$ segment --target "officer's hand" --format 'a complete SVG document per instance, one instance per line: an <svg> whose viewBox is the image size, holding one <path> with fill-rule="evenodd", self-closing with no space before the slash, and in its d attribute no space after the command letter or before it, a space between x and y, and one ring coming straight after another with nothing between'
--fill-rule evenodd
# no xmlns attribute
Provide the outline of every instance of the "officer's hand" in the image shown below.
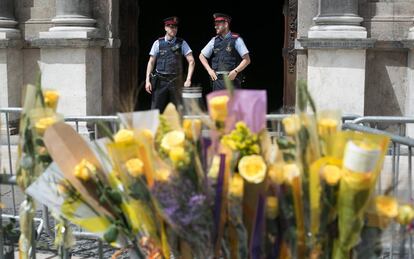
<svg viewBox="0 0 414 259"><path fill-rule="evenodd" d="M184 83L184 87L190 87L191 85L191 80L186 80Z"/></svg>
<svg viewBox="0 0 414 259"><path fill-rule="evenodd" d="M228 78L232 81L236 78L237 74L233 69L232 71L230 71L229 75L228 73Z"/></svg>
<svg viewBox="0 0 414 259"><path fill-rule="evenodd" d="M152 86L150 82L146 82L145 89L150 95L152 92Z"/></svg>
<svg viewBox="0 0 414 259"><path fill-rule="evenodd" d="M214 70L213 71L212 69L207 72L209 73L211 80L215 81L216 79L217 81L217 76Z"/></svg>

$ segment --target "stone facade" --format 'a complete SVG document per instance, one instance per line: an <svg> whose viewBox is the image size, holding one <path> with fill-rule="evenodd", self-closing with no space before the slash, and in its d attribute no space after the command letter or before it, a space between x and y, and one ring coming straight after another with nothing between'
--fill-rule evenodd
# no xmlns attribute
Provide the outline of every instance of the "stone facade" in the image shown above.
<svg viewBox="0 0 414 259"><path fill-rule="evenodd" d="M77 115L97 115L115 112L118 93L118 72L119 46L117 17L118 1L110 0L0 0L0 91L7 94L0 96L0 107L21 107L21 94L25 84L33 84L40 68L42 72L42 83L45 88L57 88L63 95L62 102L58 109L66 114Z"/></svg>
<svg viewBox="0 0 414 259"><path fill-rule="evenodd" d="M303 78L305 74L312 92L317 95L316 100L320 97L322 106L328 108L337 107L343 109L347 113L362 115L412 116L414 112L414 79L413 75L414 1L408 0L299 0L298 19L298 60L307 60L307 62L298 62L298 78ZM355 51L359 51L361 57L355 58ZM355 85L357 80L360 85L356 90ZM348 60L354 55L355 61Z"/></svg>
<svg viewBox="0 0 414 259"><path fill-rule="evenodd" d="M323 107L339 106L347 112L362 115L412 115L414 111L414 50L414 1L410 0L288 0L297 2L297 79L308 79L310 88ZM119 90L119 1L110 0L0 0L0 90L3 94L0 99L0 106L20 106L22 85L33 83L40 63L44 71L43 84L48 88L61 87L62 93L71 93L76 90L76 96L71 97L66 112L76 115L113 113L116 109ZM68 75L76 75L76 81L67 81Z"/></svg>

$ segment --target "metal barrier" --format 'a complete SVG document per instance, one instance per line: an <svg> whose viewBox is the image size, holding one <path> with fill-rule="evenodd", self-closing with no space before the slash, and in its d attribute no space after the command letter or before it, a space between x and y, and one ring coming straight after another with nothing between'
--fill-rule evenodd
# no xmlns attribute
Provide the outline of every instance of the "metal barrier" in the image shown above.
<svg viewBox="0 0 414 259"><path fill-rule="evenodd" d="M377 192L381 193L391 185L393 188L393 195L397 197L399 200L408 204L413 202L413 193L412 162L414 139L372 128L353 123L378 123L384 122L405 125L407 123L414 123L414 119L408 118L376 117L374 118L370 117L368 118L361 118L357 119L352 123L345 123L342 128L356 131L377 134L383 134L389 136L391 140L391 144L389 148L388 156L388 160L391 160L391 183L384 185L384 178L390 178L390 176L386 174L389 169L387 165L387 159L378 181ZM413 236L406 233L403 228L397 229L397 225L393 224L390 229L388 234L390 237L389 243L384 245L385 249L382 258L413 258L414 249L413 244ZM407 167L406 175L402 175L400 165L402 160L406 159ZM408 235L408 244L405 242Z"/></svg>

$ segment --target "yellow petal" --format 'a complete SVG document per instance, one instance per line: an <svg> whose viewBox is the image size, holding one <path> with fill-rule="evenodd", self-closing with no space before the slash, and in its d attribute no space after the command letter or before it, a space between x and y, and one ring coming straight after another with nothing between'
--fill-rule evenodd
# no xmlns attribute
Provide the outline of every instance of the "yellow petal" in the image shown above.
<svg viewBox="0 0 414 259"><path fill-rule="evenodd" d="M393 197L387 196L377 196L375 199L376 208L377 212L381 215L389 218L393 218L397 216L398 214L398 204L397 200Z"/></svg>
<svg viewBox="0 0 414 259"><path fill-rule="evenodd" d="M220 121L225 121L228 111L227 106L229 101L229 97L226 95L222 95L224 96L218 96L214 97L209 100L210 115L213 120Z"/></svg>
<svg viewBox="0 0 414 259"><path fill-rule="evenodd" d="M398 211L397 220L400 224L405 225L407 225L411 223L414 219L414 209L412 206L408 205L403 205L399 207Z"/></svg>
<svg viewBox="0 0 414 259"><path fill-rule="evenodd" d="M238 174L234 174L230 182L229 192L232 196L240 198L243 197L244 189L244 181L242 177Z"/></svg>
<svg viewBox="0 0 414 259"><path fill-rule="evenodd" d="M238 167L240 175L248 182L257 184L262 182L264 179L266 174L267 168L267 167L262 157L258 155L253 155L249 156L244 156L240 161Z"/></svg>
<svg viewBox="0 0 414 259"><path fill-rule="evenodd" d="M143 170L144 166L143 162L139 159L138 158L134 158L127 161L125 165L127 169L129 174L133 177L139 177L139 176L143 175Z"/></svg>
<svg viewBox="0 0 414 259"><path fill-rule="evenodd" d="M274 164L270 166L268 172L270 180L274 183L280 185L284 183L285 179L283 169L283 165L279 164Z"/></svg>
<svg viewBox="0 0 414 259"><path fill-rule="evenodd" d="M133 143L134 141L134 132L131 130L125 129L121 129L116 133L114 137L114 141L117 143L121 143L126 144Z"/></svg>
<svg viewBox="0 0 414 259"><path fill-rule="evenodd" d="M184 160L186 156L185 151L183 147L174 147L170 150L169 155L170 159L175 163L179 162Z"/></svg>
<svg viewBox="0 0 414 259"><path fill-rule="evenodd" d="M278 213L278 199L279 198L270 196L266 198L266 217L269 219L274 219L277 217Z"/></svg>
<svg viewBox="0 0 414 259"><path fill-rule="evenodd" d="M301 126L300 124L300 120L298 115L294 115L287 117L282 120L283 126L285 131L287 135L292 136L296 135L296 134L299 130Z"/></svg>
<svg viewBox="0 0 414 259"><path fill-rule="evenodd" d="M169 152L172 148L177 147L184 146L185 136L184 132L178 130L174 130L165 134L161 141L161 146L165 151Z"/></svg>
<svg viewBox="0 0 414 259"><path fill-rule="evenodd" d="M342 176L342 172L340 168L338 166L332 165L326 165L322 170L322 175L325 180L329 185L333 186L337 184L339 184L338 183Z"/></svg>

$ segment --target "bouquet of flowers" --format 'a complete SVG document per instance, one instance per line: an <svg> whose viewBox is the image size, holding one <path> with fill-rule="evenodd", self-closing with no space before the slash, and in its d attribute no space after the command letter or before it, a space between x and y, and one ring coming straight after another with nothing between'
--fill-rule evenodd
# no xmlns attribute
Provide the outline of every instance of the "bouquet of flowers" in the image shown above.
<svg viewBox="0 0 414 259"><path fill-rule="evenodd" d="M69 126L61 122L48 126L41 138L54 162L26 188L26 193L52 210L56 215L100 236L114 246L130 250L132 258L348 258L355 254L369 259L378 252L378 240L384 227L393 219L405 228L414 220L414 211L411 205L398 206L398 202L386 193L376 196L373 190L382 167L389 140L386 136L341 131L340 113L333 111L317 112L304 83L299 83L298 113L282 120L286 136L277 138L271 137L266 127L266 92L253 90L218 91L208 95L208 117L202 116L198 119L183 119L171 103L161 115L158 111L150 111L119 114L123 129L100 140L88 143ZM369 244L364 252L357 248L357 244ZM306 113L309 103L313 114ZM194 106L193 111L200 111Z"/></svg>
<svg viewBox="0 0 414 259"><path fill-rule="evenodd" d="M56 112L59 96L57 92L53 90L42 90L40 83L40 75L36 86L28 85L26 89L26 95L20 122L20 138L18 156L17 182L20 188L24 191L36 180L47 167L51 164L52 160L43 141L43 136L47 127L63 120L62 116ZM32 250L32 241L35 235L33 231L33 221L35 210L35 205L31 196L26 196L21 205L19 214L21 234L19 242L19 253L21 258L28 258Z"/></svg>

